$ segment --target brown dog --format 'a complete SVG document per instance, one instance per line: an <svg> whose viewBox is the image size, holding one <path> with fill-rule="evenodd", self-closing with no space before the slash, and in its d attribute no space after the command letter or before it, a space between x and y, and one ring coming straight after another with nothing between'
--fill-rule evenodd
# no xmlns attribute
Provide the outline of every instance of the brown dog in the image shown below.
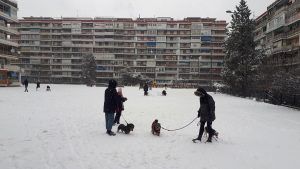
<svg viewBox="0 0 300 169"><path fill-rule="evenodd" d="M155 135L159 136L160 135L160 131L161 127L160 122L159 124L157 119L155 119L152 124L151 129L152 134Z"/></svg>

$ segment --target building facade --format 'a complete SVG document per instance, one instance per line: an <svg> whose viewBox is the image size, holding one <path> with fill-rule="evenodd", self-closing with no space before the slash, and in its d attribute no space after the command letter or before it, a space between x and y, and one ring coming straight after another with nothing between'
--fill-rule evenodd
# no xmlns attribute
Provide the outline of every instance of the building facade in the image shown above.
<svg viewBox="0 0 300 169"><path fill-rule="evenodd" d="M299 41L300 37L300 1L296 0L277 0L269 6L268 5L267 11L257 18L256 21L255 40L258 44L257 48L264 49L268 57L268 63L277 66L286 70L287 71L294 71L300 78L300 45Z"/></svg>
<svg viewBox="0 0 300 169"><path fill-rule="evenodd" d="M224 51L223 45L226 35L225 31L227 23L224 21L219 21L213 18L186 18L182 20L175 20L169 17L149 18L139 18L135 19L129 18L50 18L28 17L20 20L15 26L20 31L20 35L13 38L19 42L21 54L19 65L24 68L26 76L32 80L39 79L43 82L64 83L81 83L81 72L82 56L88 54L92 53L95 57L97 64L97 83L106 83L109 78L118 79L122 78L120 72L125 69L154 80L159 84L182 82L207 86L213 83L221 80L220 73L223 65Z"/></svg>
<svg viewBox="0 0 300 169"><path fill-rule="evenodd" d="M18 35L18 31L10 26L14 24L18 23L17 16L18 7L16 2L11 0L0 0L0 86L20 85L19 84L20 71L19 67L10 64L16 62L17 58L18 44L18 42L11 39L12 36L14 36Z"/></svg>

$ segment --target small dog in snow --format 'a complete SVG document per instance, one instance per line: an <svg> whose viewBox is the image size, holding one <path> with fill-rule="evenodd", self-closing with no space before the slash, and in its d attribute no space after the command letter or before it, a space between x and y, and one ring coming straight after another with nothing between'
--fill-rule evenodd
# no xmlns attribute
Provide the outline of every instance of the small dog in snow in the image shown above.
<svg viewBox="0 0 300 169"><path fill-rule="evenodd" d="M118 127L117 131L118 133L120 129L122 131L120 132L125 132L123 133L128 134L132 131L133 131L134 127L134 124L130 123L129 123L125 126L124 124L120 124Z"/></svg>
<svg viewBox="0 0 300 169"><path fill-rule="evenodd" d="M152 134L155 135L159 136L160 134L161 127L160 122L159 124L157 119L155 119L152 124L151 129Z"/></svg>

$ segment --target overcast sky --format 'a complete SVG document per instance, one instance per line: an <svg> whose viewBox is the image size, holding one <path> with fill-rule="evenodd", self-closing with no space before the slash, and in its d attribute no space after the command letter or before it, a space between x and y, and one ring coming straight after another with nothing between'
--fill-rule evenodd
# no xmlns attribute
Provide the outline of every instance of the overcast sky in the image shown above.
<svg viewBox="0 0 300 169"><path fill-rule="evenodd" d="M228 21L231 19L230 14L225 13L226 10L234 10L236 5L241 1L239 0L17 0L19 8L18 15L19 18L31 16L58 17L94 17L98 16L103 17L124 17L137 18L140 14L140 17L171 17L175 19L182 19L185 17L210 17ZM247 0L247 4L254 15L256 17L260 15L267 10L267 6L276 0Z"/></svg>

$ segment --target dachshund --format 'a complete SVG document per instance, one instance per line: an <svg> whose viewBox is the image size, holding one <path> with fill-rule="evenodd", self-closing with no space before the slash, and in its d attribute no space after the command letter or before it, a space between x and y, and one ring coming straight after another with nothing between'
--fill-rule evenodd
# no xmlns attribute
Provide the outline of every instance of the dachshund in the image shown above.
<svg viewBox="0 0 300 169"><path fill-rule="evenodd" d="M134 127L134 124L130 123L129 123L125 126L124 124L120 124L118 127L117 131L118 133L120 129L122 131L120 132L125 132L123 133L128 134L132 131L133 131Z"/></svg>

